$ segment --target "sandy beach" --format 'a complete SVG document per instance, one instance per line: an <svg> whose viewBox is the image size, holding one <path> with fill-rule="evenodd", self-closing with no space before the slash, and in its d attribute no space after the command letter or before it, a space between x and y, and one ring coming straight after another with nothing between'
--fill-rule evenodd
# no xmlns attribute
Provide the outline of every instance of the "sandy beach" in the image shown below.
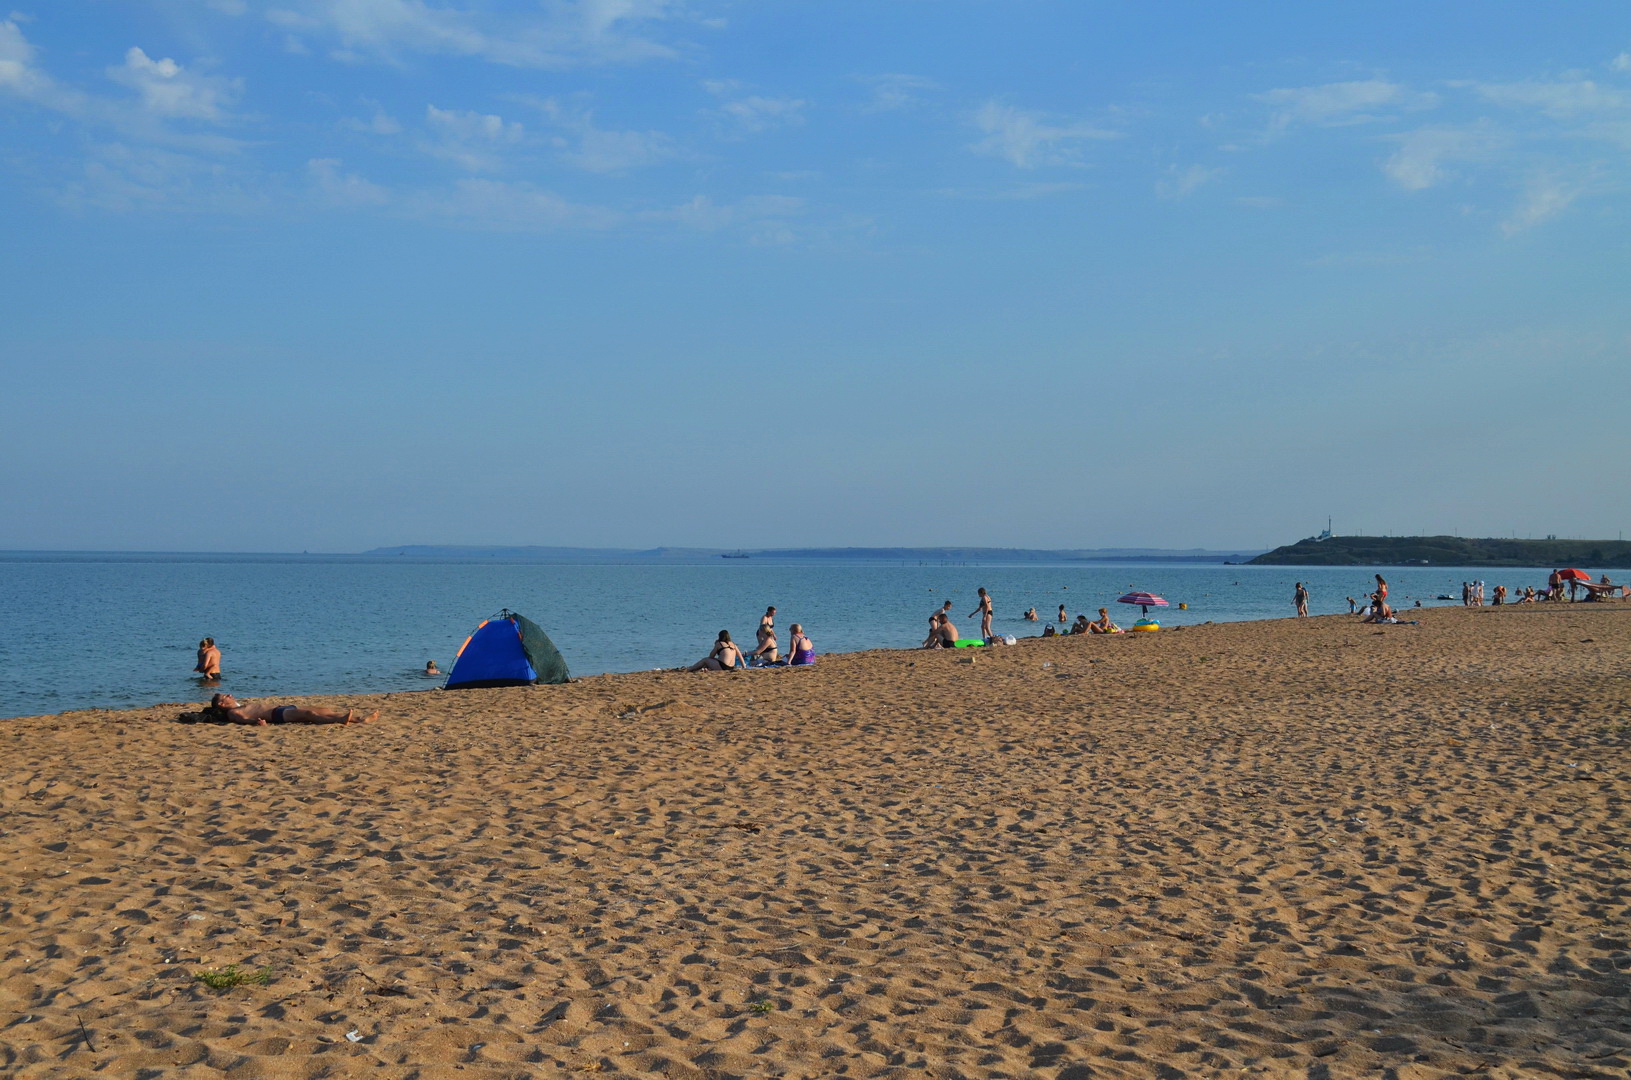
<svg viewBox="0 0 1631 1080"><path fill-rule="evenodd" d="M1033 640L1000 649L824 655L812 670L598 676L568 686L303 699L307 703L383 710L371 726L247 728L177 721L192 705L0 721L0 1073L14 1078L507 1078L566 1076L805 1077L1623 1077L1631 1072L1631 780L1631 603L1417 611L1420 626L1371 627L1345 617L1201 626L1149 635ZM196 977L235 964L255 981L215 990Z"/></svg>

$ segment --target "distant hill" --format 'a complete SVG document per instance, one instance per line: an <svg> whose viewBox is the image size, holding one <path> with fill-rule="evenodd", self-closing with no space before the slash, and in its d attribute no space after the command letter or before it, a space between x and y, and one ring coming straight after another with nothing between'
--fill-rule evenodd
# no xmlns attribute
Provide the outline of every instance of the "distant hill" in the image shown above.
<svg viewBox="0 0 1631 1080"><path fill-rule="evenodd" d="M372 549L363 555L425 558L555 562L635 562L710 559L725 555L787 560L833 560L837 561L1037 563L1128 561L1209 562L1246 562L1253 552L1227 552L1202 549L1131 548L1042 550L977 547L919 547L752 549L738 550L663 547L646 549L516 546L405 545Z"/></svg>
<svg viewBox="0 0 1631 1080"><path fill-rule="evenodd" d="M1310 538L1269 551L1250 560L1254 565L1385 566L1434 565L1465 567L1513 567L1602 569L1631 567L1631 541L1609 540L1527 540L1439 536L1393 537L1335 536L1324 539Z"/></svg>

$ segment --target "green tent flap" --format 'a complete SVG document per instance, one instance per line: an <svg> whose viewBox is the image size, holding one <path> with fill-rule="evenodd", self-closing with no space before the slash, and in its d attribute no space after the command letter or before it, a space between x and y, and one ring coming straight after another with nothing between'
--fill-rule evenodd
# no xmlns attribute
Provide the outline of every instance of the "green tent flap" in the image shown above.
<svg viewBox="0 0 1631 1080"><path fill-rule="evenodd" d="M543 684L563 684L569 681L569 671L565 660L544 630L526 617L511 613L519 629L523 647L537 675L536 682Z"/></svg>

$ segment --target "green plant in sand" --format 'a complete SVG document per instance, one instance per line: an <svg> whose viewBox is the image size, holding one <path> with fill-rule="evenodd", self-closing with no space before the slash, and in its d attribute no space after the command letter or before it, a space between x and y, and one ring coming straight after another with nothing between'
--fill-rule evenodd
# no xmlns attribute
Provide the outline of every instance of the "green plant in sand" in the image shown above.
<svg viewBox="0 0 1631 1080"><path fill-rule="evenodd" d="M264 986L270 983L272 972L271 966L263 966L253 970L245 970L240 964L232 964L220 969L202 969L195 973L194 979L215 990L224 990L243 985L251 984Z"/></svg>

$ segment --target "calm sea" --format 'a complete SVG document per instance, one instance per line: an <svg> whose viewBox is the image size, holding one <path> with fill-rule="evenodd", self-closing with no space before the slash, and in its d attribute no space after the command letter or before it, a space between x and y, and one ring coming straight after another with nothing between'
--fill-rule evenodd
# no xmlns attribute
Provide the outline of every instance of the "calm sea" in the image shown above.
<svg viewBox="0 0 1631 1080"><path fill-rule="evenodd" d="M213 636L223 653L224 688L241 697L420 690L439 684L421 675L427 659L447 671L459 646L479 621L505 607L530 617L550 634L576 675L679 666L705 656L720 627L749 643L766 604L776 604L780 629L800 621L820 652L915 647L927 633L927 615L949 597L963 635L977 634L975 588L984 585L996 598L996 630L1021 636L1040 632L1021 615L1034 605L1046 622L1064 602L1072 615L1107 605L1125 626L1138 614L1112 601L1131 589L1157 592L1175 605L1157 612L1164 626L1289 616L1294 581L1308 582L1314 615L1347 612L1346 596L1361 596L1372 582L1370 568L1289 568L1166 564L964 565L724 560L679 564L577 565L390 557L135 555L0 553L0 717L208 699L191 674L199 638ZM1461 581L1482 575L1492 583L1544 585L1544 570L1385 569L1397 607L1459 593Z"/></svg>

